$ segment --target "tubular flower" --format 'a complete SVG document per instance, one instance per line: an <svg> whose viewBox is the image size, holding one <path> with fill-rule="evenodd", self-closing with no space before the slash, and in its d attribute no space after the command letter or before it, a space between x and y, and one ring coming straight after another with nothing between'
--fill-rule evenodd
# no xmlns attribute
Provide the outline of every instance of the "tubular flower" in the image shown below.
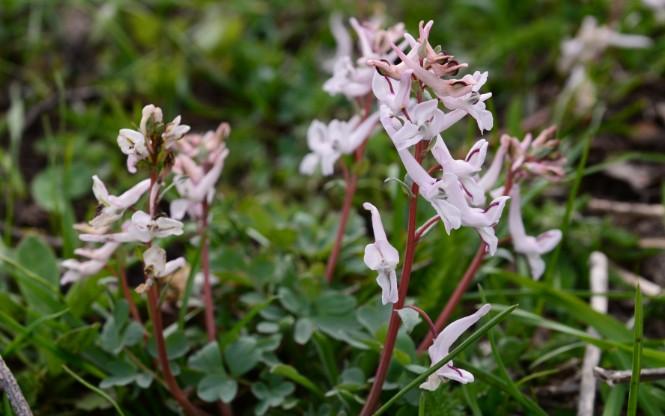
<svg viewBox="0 0 665 416"><path fill-rule="evenodd" d="M150 185L150 179L144 180L135 185L127 191L119 196L110 195L106 187L96 174L93 177L93 192L101 208L96 216L90 221L90 225L95 229L103 228L112 224L121 217L125 210L135 204L143 195L148 189Z"/></svg>
<svg viewBox="0 0 665 416"><path fill-rule="evenodd" d="M94 242L141 242L146 243L151 241L155 238L161 238L173 235L175 236L183 234L183 225L180 221L167 217L159 217L153 220L148 213L141 211L137 211L132 216L126 230L118 233L102 234L82 234L78 237L83 241Z"/></svg>
<svg viewBox="0 0 665 416"><path fill-rule="evenodd" d="M382 290L382 302L384 305L388 303L396 303L398 300L398 292L396 272L396 267L399 262L399 253L388 241L386 236L378 209L369 202L365 202L362 207L371 212L373 233L376 242L369 244L365 247L364 262L371 270L378 271L378 275L376 281Z"/></svg>
<svg viewBox="0 0 665 416"><path fill-rule="evenodd" d="M470 75L466 75L463 79L470 83L472 87L471 91L462 96L454 97L442 97L441 100L445 107L451 110L461 110L468 114L475 119L478 126L481 132L491 130L493 126L493 117L491 112L486 109L485 101L492 97L492 93L488 93L480 94L479 89L486 83L488 76L488 72L482 72L477 71Z"/></svg>
<svg viewBox="0 0 665 416"><path fill-rule="evenodd" d="M436 338L431 346L429 347L428 352L432 365L435 364L447 356L452 345L458 338L481 318L490 311L491 305L485 304L473 314L457 320L449 324ZM443 381L451 380L466 384L474 381L474 376L466 370L455 367L452 361L448 361L444 366L428 377L427 381L420 385L421 389L432 391L436 390Z"/></svg>
<svg viewBox="0 0 665 416"><path fill-rule="evenodd" d="M516 252L526 256L532 275L534 279L539 279L542 275L545 269L545 263L541 256L553 250L560 241L562 237L561 231L557 229L553 229L545 232L535 237L526 234L522 218L521 207L521 198L519 185L515 185L511 193L512 200L509 212L509 229L513 245Z"/></svg>

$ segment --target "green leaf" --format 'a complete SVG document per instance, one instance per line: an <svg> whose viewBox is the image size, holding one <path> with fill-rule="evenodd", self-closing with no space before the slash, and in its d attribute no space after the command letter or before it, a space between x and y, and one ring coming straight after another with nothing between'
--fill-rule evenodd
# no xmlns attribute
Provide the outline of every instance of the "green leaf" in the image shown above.
<svg viewBox="0 0 665 416"><path fill-rule="evenodd" d="M189 349L189 343L184 333L179 328L174 332L170 333L165 338L167 353L169 360L177 359L185 355ZM149 341L147 346L150 353L153 357L157 357L156 343L153 336Z"/></svg>
<svg viewBox="0 0 665 416"><path fill-rule="evenodd" d="M224 357L232 375L236 377L243 375L255 367L261 358L261 351L257 346L257 340L253 337L244 336L239 339L228 347L224 352Z"/></svg>
<svg viewBox="0 0 665 416"><path fill-rule="evenodd" d="M627 410L627 416L635 416L637 413L638 395L639 389L641 365L643 326L643 311L641 291L638 283L636 290L634 311L634 333L633 344L632 367L632 372L629 391Z"/></svg>
<svg viewBox="0 0 665 416"><path fill-rule="evenodd" d="M200 380L197 386L197 395L203 400L209 402L214 402L218 400L228 403L234 399L237 393L238 387L237 382L224 374L216 373L207 376Z"/></svg>
<svg viewBox="0 0 665 416"><path fill-rule="evenodd" d="M123 298L116 303L113 311L113 315L106 321L99 339L99 344L104 350L116 355L126 347L136 345L142 338L144 333L143 328L138 322L133 321L129 322L129 307L127 302Z"/></svg>
<svg viewBox="0 0 665 416"><path fill-rule="evenodd" d="M304 376L294 367L290 365L283 364L279 364L271 367L271 373L282 376L289 379L306 388L318 396L322 398L324 397L323 392L309 379Z"/></svg>
<svg viewBox="0 0 665 416"><path fill-rule="evenodd" d="M210 372L221 373L225 372L222 361L222 357L217 342L210 342L202 348L191 355L188 361L188 366L195 370L208 373Z"/></svg>
<svg viewBox="0 0 665 416"><path fill-rule="evenodd" d="M50 212L62 212L67 199L79 197L89 192L91 185L92 170L86 164L74 162L67 172L67 179L61 166L55 166L49 167L39 173L33 180L31 186L31 193L35 202L43 209ZM64 186L63 181L67 183L67 187Z"/></svg>
<svg viewBox="0 0 665 416"><path fill-rule="evenodd" d="M307 318L301 318L296 321L294 329L294 339L296 343L303 345L307 343L311 337L314 331L315 326L311 319Z"/></svg>
<svg viewBox="0 0 665 416"><path fill-rule="evenodd" d="M35 236L29 236L22 240L16 250L16 263L21 267L16 271L17 283L21 292L32 309L45 314L53 313L63 308L57 289L59 285L59 271L55 256L49 246L41 239Z"/></svg>

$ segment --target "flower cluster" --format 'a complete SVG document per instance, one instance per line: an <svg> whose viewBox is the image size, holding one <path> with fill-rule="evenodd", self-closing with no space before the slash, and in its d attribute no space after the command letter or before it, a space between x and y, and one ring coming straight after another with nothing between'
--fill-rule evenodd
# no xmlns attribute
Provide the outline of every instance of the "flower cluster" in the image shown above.
<svg viewBox="0 0 665 416"><path fill-rule="evenodd" d="M448 233L463 226L475 228L485 242L491 255L495 252L498 241L493 229L499 220L508 197L504 195L497 197L485 207L485 190L481 187L479 174L486 156L488 144L484 139L478 141L463 160L453 158L442 137L443 132L468 115L474 118L481 132L493 128L492 114L486 109L485 102L492 93L480 93L480 88L487 82L487 73L476 72L459 79L448 78L468 65L459 63L451 56L430 44L429 35L433 22L420 23L418 39L405 32L405 51L393 43L391 47L400 60L399 64L389 64L384 61L371 61L376 68L373 78L373 91L379 102L380 122L392 140L410 178L418 185L421 196L430 203L441 219ZM433 177L412 154L410 148L422 142L431 143L431 153L443 172L441 178ZM413 99L410 94L413 80L433 99L419 99L424 95L421 90Z"/></svg>
<svg viewBox="0 0 665 416"><path fill-rule="evenodd" d="M79 239L89 243L103 243L99 248L89 247L76 250L76 254L88 260L82 262L74 259L67 260L62 264L66 270L61 279L62 284L78 281L83 277L96 274L107 264L113 253L121 243L142 243L148 246L143 256L147 280L143 290L152 283L152 279L166 277L185 264L184 257L166 262L166 252L156 244L156 239L183 234L183 223L176 219L166 216L158 215L156 211L160 186L170 171L174 156L175 146L189 130L189 126L181 125L179 116L169 123L163 123L162 109L151 105L143 107L139 130L121 129L117 139L120 150L127 155L127 168L130 173L135 173L139 162L146 159L151 163L151 178L142 180L120 195L112 195L99 177L93 176L93 192L99 204L96 216L82 230ZM136 208L137 203L147 192L149 195L148 212ZM115 226L123 219L125 211L133 211L129 219L116 229Z"/></svg>

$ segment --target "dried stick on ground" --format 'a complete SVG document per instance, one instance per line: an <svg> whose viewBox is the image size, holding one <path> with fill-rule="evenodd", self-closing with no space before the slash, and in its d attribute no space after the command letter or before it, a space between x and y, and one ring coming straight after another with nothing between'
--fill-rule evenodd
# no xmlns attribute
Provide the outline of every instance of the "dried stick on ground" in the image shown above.
<svg viewBox="0 0 665 416"><path fill-rule="evenodd" d="M596 390L596 381L593 371L600 361L601 351L599 348L593 345L587 345L583 362L577 416L593 416L594 412L594 405ZM607 292L608 286L608 262L607 258L603 253L597 252L592 252L590 259L590 288L593 293L602 293L599 295L593 295L590 300L592 309L601 313L607 313L608 303L607 297L603 294ZM598 335L593 328L589 328L588 333L593 336Z"/></svg>
<svg viewBox="0 0 665 416"><path fill-rule="evenodd" d="M661 218L665 215L665 207L660 204L653 204L635 203L602 199L592 198L589 202L587 206L591 211L604 212L616 214L637 216L641 216Z"/></svg>
<svg viewBox="0 0 665 416"><path fill-rule="evenodd" d="M618 383L626 383L630 382L632 375L632 370L609 370L599 367L594 367L594 375L608 384L611 385ZM640 371L640 381L652 381L665 379L665 368L647 368Z"/></svg>
<svg viewBox="0 0 665 416"><path fill-rule="evenodd" d="M32 413L27 402L24 397L12 373L0 355L0 388L7 393L11 404L14 411L17 416L32 416Z"/></svg>

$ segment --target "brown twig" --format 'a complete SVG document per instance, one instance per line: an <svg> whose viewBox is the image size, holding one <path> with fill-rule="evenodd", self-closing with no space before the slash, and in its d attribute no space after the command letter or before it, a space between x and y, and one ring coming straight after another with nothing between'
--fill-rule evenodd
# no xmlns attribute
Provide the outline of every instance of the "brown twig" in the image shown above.
<svg viewBox="0 0 665 416"><path fill-rule="evenodd" d="M595 367L593 371L595 376L610 385L618 383L629 383L632 375L632 370L610 370L599 367ZM643 368L640 372L640 381L653 381L665 379L665 368Z"/></svg>
<svg viewBox="0 0 665 416"><path fill-rule="evenodd" d="M16 416L32 416L31 410L16 380L4 361L0 355L0 388L6 392L12 407Z"/></svg>

